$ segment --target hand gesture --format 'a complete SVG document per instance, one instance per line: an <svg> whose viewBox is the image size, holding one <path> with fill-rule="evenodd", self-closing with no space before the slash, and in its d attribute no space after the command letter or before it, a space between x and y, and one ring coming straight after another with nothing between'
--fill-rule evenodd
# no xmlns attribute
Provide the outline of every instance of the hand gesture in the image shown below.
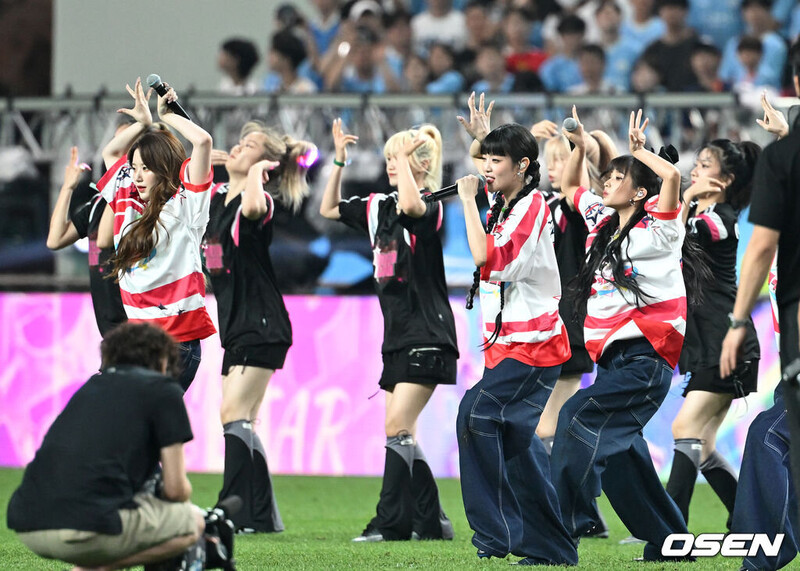
<svg viewBox="0 0 800 571"><path fill-rule="evenodd" d="M270 180L268 173L280 165L278 161L265 160L261 160L250 167L249 172L258 175L260 175L262 184L266 184Z"/></svg>
<svg viewBox="0 0 800 571"><path fill-rule="evenodd" d="M638 150L643 149L646 142L646 136L644 132L649 123L649 119L646 117L642 123L642 116L643 112L640 108L636 113L631 112L629 123L629 149L632 155Z"/></svg>
<svg viewBox="0 0 800 571"><path fill-rule="evenodd" d="M227 151L216 149L212 149L211 154L211 164L214 166L220 166L225 165L229 157L229 155Z"/></svg>
<svg viewBox="0 0 800 571"><path fill-rule="evenodd" d="M421 145L425 143L425 138L418 136L406 142L402 149L400 154L406 157L410 157Z"/></svg>
<svg viewBox="0 0 800 571"><path fill-rule="evenodd" d="M547 120L543 120L534 124L530 129L531 134L538 140L549 139L559 134L558 126L554 122Z"/></svg>
<svg viewBox="0 0 800 571"><path fill-rule="evenodd" d="M345 163L347 158L347 145L353 144L357 144L358 137L353 135L344 133L342 129L342 118L338 118L333 121L332 128L332 133L335 151L335 160L341 163Z"/></svg>
<svg viewBox="0 0 800 571"><path fill-rule="evenodd" d="M491 113L494 105L494 101L490 102L487 108L484 111L484 95L482 92L479 99L479 105L475 107L475 92L472 92L468 100L468 106L470 113L470 119L468 123L463 116L457 116L457 120L464 126L469 135L481 143L490 130L490 123Z"/></svg>
<svg viewBox="0 0 800 571"><path fill-rule="evenodd" d="M480 179L474 175L468 175L457 180L457 185L459 197L462 201L474 200L477 195L479 186Z"/></svg>
<svg viewBox="0 0 800 571"><path fill-rule="evenodd" d="M147 94L144 93L140 76L136 81L134 88L132 88L126 83L126 89L130 95L134 98L135 103L133 109L128 109L122 108L117 110L118 113L123 113L131 117L139 123L148 126L152 124L152 115L149 106L149 100L152 93L152 88L148 89Z"/></svg>
<svg viewBox="0 0 800 571"><path fill-rule="evenodd" d="M736 368L739 355L741 352L746 334L746 327L740 327L735 329L729 329L723 341L719 364L720 368L720 375L723 379L731 375Z"/></svg>
<svg viewBox="0 0 800 571"><path fill-rule="evenodd" d="M571 131L562 128L562 132L565 137L579 149L585 149L586 145L584 128L578 116L577 110L575 105L572 106L572 118L577 122L577 127Z"/></svg>
<svg viewBox="0 0 800 571"><path fill-rule="evenodd" d="M761 103L764 114L763 119L756 119L757 124L770 133L777 135L778 139L787 135L789 131L789 127L785 117L782 113L774 108L767 99L766 90L761 93Z"/></svg>
<svg viewBox="0 0 800 571"><path fill-rule="evenodd" d="M726 188L725 184L718 180L710 177L701 177L684 191L684 202L687 204L696 198L705 198L721 192Z"/></svg>
<svg viewBox="0 0 800 571"><path fill-rule="evenodd" d="M72 146L71 149L70 159L67 165L65 166L64 177L62 185L64 187L70 188L74 190L77 186L83 172L87 170L91 170L89 166L84 163L78 164L78 150L76 146Z"/></svg>
<svg viewBox="0 0 800 571"><path fill-rule="evenodd" d="M162 96L158 96L158 103L157 108L159 117L163 117L168 114L173 113L172 109L167 105L178 100L178 96L174 89L170 87L165 81L163 84L167 88L167 92Z"/></svg>

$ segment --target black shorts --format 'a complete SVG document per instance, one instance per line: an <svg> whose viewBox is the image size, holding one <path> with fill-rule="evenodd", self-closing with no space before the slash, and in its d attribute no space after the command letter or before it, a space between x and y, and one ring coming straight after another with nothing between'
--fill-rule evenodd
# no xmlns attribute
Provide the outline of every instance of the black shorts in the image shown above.
<svg viewBox="0 0 800 571"><path fill-rule="evenodd" d="M560 376L570 376L581 375L585 373L591 373L594 369L594 363L584 346L571 346L572 355L568 361L562 364Z"/></svg>
<svg viewBox="0 0 800 571"><path fill-rule="evenodd" d="M232 349L226 349L224 353L222 365L222 376L227 375L231 366L240 365L244 367L250 366L274 370L281 369L284 365L287 353L290 346L282 344L270 344L266 345L237 347Z"/></svg>
<svg viewBox="0 0 800 571"><path fill-rule="evenodd" d="M457 368L457 353L448 347L428 346L424 347L413 347L390 353L383 353L383 371L379 383L380 387L391 392L396 384L402 382L433 385L438 384L456 384Z"/></svg>
<svg viewBox="0 0 800 571"><path fill-rule="evenodd" d="M684 398L690 391L703 391L724 394L732 394L736 398L740 398L757 391L758 371L759 358L739 364L732 375L725 379L721 379L718 366L700 370L691 373L683 392Z"/></svg>

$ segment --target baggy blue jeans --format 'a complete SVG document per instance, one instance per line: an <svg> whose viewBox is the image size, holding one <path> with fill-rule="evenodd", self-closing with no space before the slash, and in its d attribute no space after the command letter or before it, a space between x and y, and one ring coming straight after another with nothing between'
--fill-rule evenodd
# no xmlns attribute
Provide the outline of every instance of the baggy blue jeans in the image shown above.
<svg viewBox="0 0 800 571"><path fill-rule="evenodd" d="M201 348L200 339L178 343L178 351L180 374L178 380L185 394L195 377L198 370L201 358Z"/></svg>
<svg viewBox="0 0 800 571"><path fill-rule="evenodd" d="M644 338L617 343L609 347L598 363L597 375L594 384L579 391L563 405L559 415L551 463L553 483L557 491L564 523L575 542L595 524L592 500L600 495L602 474L602 488L619 517L633 535L648 542L644 551L645 560L661 559L660 550L664 539L671 533L687 533L686 525L677 506L666 492L654 468L642 430L661 405L669 389L672 376L672 368Z"/></svg>
<svg viewBox="0 0 800 571"><path fill-rule="evenodd" d="M578 564L577 551L562 522L556 493L550 480L549 459L542 441L534 434L539 418L560 372L560 366L545 368L532 367L513 359L505 359L492 369L485 368L483 378L464 395L459 407L457 422L462 494L467 518L474 533L472 541L477 548L492 556L503 557L510 553L546 564Z"/></svg>
<svg viewBox="0 0 800 571"><path fill-rule="evenodd" d="M800 525L798 517L798 500L790 473L789 444L790 440L786 409L783 397L784 383L779 383L774 394L774 406L758 414L750 425L745 444L731 526L731 533L766 533L771 541L780 533L786 534L776 557L767 556L761 549L756 555L745 557L742 564L747 570L776 570L785 566L796 557L800 543Z"/></svg>

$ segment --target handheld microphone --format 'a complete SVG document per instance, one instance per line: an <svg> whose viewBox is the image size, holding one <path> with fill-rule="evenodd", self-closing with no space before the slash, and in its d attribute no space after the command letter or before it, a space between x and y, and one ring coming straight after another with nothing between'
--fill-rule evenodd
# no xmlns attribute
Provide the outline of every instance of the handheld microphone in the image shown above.
<svg viewBox="0 0 800 571"><path fill-rule="evenodd" d="M443 188L435 192L423 196L423 201L429 203L443 200L458 193L458 184L456 183ZM486 187L486 179L481 175L476 175L479 180L479 189Z"/></svg>
<svg viewBox="0 0 800 571"><path fill-rule="evenodd" d="M562 127L565 131L572 132L576 130L578 126L578 122L572 117L568 117L563 120Z"/></svg>
<svg viewBox="0 0 800 571"><path fill-rule="evenodd" d="M168 88L162 81L159 75L155 74L150 74L147 78L147 84L157 92L157 94L163 97L167 93ZM189 120L192 120L189 115L177 101L168 102L167 106L172 110L172 112Z"/></svg>

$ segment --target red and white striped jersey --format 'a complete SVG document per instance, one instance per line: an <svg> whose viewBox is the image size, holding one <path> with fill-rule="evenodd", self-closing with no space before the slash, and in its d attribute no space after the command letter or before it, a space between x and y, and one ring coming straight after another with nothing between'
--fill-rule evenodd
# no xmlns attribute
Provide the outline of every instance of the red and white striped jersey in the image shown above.
<svg viewBox="0 0 800 571"><path fill-rule="evenodd" d="M139 261L121 276L120 285L121 297L128 318L133 321L147 321L160 326L179 342L205 338L215 333L215 328L205 308L205 285L200 252L201 241L209 218L210 190L213 172L200 184L192 184L187 179L188 158L180 169L180 187L177 193L169 199L162 209L156 229L157 242L150 255ZM114 227L114 244L117 249L121 238L130 229L130 224L142 216L145 204L139 196L132 177L132 169L123 156L101 179L97 185L103 197L115 212Z"/></svg>
<svg viewBox="0 0 800 571"><path fill-rule="evenodd" d="M645 203L646 215L631 229L620 250L630 261L625 271L635 277L643 294L638 306L633 293L616 287L609 265L601 266L596 272L587 306L587 316L584 323L586 347L593 360L598 361L607 347L615 341L645 337L671 366L676 366L681 352L686 328L687 303L681 263L681 252L685 231L680 215L680 208L671 212L658 212L658 196L654 196ZM583 215L590 233L587 239L587 249L602 224L607 223L614 210L603 205L601 198L581 187L574 196L578 211Z"/></svg>
<svg viewBox="0 0 800 571"><path fill-rule="evenodd" d="M495 318L500 309L500 283L504 282L504 306L502 312L502 327L496 342L484 352L486 367L492 368L505 358L512 358L533 366L544 367L560 365L569 359L571 355L567 333L558 311L561 290L559 274L553 246L553 227L548 207L542 194L536 189L520 200L506 218L499 220L487 238L487 260L481 271L480 295L483 321L484 341L492 336L495 329Z"/></svg>

